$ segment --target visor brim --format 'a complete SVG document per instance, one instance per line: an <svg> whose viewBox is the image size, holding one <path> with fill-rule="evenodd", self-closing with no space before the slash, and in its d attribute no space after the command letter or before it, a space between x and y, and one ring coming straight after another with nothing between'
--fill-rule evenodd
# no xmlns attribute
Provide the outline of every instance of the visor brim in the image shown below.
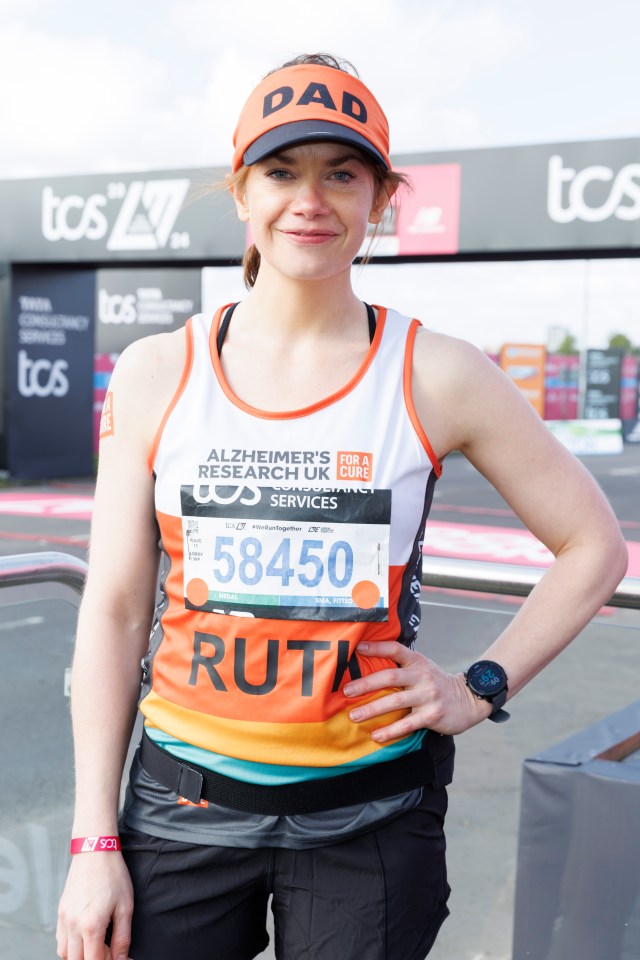
<svg viewBox="0 0 640 960"><path fill-rule="evenodd" d="M268 131L253 142L246 150L243 156L244 165L249 166L284 148L315 141L330 141L343 143L355 146L376 160L385 170L390 168L382 155L369 140L357 132L340 124L324 121L307 120L287 123Z"/></svg>

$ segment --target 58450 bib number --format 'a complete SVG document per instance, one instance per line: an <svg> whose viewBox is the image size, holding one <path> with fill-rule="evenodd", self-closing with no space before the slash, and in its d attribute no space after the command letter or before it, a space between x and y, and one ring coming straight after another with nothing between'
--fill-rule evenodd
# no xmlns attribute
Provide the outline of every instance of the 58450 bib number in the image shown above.
<svg viewBox="0 0 640 960"><path fill-rule="evenodd" d="M213 487L182 487L185 602L189 608L278 619L345 620L387 620L388 614L389 529L391 501L390 491L322 491Z"/></svg>

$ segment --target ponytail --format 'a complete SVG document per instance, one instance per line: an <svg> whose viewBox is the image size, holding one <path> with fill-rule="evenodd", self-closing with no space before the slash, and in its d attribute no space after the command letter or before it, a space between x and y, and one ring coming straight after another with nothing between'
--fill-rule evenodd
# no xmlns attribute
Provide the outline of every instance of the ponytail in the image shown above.
<svg viewBox="0 0 640 960"><path fill-rule="evenodd" d="M255 244L251 244L245 252L243 260L243 278L245 286L249 291L254 286L260 265L261 259L260 254Z"/></svg>

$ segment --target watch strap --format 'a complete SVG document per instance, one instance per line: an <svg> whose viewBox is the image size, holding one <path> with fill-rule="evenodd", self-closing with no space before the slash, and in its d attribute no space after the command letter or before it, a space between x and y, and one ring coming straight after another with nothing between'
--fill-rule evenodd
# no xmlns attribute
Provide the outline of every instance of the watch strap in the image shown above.
<svg viewBox="0 0 640 960"><path fill-rule="evenodd" d="M510 718L510 714L502 708L507 698L507 690L504 689L489 701L492 706L492 711L488 718L494 722L504 722Z"/></svg>

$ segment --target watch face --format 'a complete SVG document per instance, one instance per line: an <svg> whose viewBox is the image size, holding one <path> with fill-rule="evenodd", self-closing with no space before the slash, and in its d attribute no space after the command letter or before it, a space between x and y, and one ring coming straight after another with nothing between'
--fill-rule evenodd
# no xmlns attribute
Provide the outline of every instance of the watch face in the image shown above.
<svg viewBox="0 0 640 960"><path fill-rule="evenodd" d="M507 680L505 672L499 664L486 660L475 662L467 671L467 683L471 690L478 696L492 698L506 688Z"/></svg>

